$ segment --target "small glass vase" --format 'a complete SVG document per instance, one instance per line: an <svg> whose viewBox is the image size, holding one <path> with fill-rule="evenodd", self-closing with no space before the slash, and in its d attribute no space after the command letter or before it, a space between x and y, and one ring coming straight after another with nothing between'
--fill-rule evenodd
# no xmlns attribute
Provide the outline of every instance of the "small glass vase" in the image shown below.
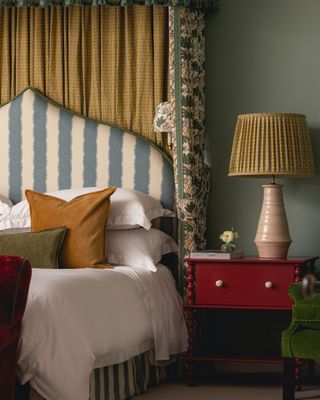
<svg viewBox="0 0 320 400"><path fill-rule="evenodd" d="M221 251L224 252L229 253L235 250L236 249L236 245L234 243L230 242L229 243L225 243L222 245L221 246Z"/></svg>

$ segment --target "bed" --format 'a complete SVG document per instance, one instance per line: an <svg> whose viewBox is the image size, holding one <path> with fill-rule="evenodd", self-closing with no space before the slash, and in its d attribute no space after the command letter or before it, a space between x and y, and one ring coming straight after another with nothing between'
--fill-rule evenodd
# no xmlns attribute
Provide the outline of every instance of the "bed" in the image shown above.
<svg viewBox="0 0 320 400"><path fill-rule="evenodd" d="M133 267L120 266L107 270L94 270L86 269L80 272L67 270L34 270L30 292L33 301L41 305L36 311L32 306L31 297L25 314L19 365L22 382L27 382L48 400L78 400L87 399L90 391L90 400L125 399L145 390L147 385L158 382L162 375L161 364L170 362L171 357L186 350L187 338L182 312L181 300L176 292L172 276L166 267L159 264L155 272L146 271ZM145 193L159 200L166 209L174 209L174 189L172 164L166 155L151 143L130 132L84 118L58 106L33 89L28 89L9 103L0 108L1 137L0 158L0 194L9 197L15 204L23 199L25 187L43 192L86 187L123 187ZM63 362L62 354L72 347L73 342L62 335L61 343L68 348L57 348L56 336L53 315L64 320L65 327L72 319L62 306L56 308L59 297L58 292L67 286L74 312L79 304L84 312L77 313L78 322L85 332L85 320L96 311L100 315L104 314L108 317L90 321L90 325L98 324L93 334L89 329L83 337L77 333L75 341L79 340L69 361L69 384L62 385L63 377L68 381L66 372L57 366ZM106 321L116 315L114 326L124 332L133 326L134 336L129 347L126 335L118 335L117 340L105 343L103 330L108 328ZM83 365L81 359L76 360L77 350L91 334L99 337L97 348L87 350L91 364ZM157 226L173 235L175 225L172 218L161 218ZM89 281L93 287L92 305L82 299ZM79 374L87 377L87 385L81 389L77 380ZM51 374L50 367L45 373L40 365L51 364L55 364L55 371ZM60 380L63 392L57 394L58 389L54 385ZM52 314L47 314L47 307L54 303ZM62 375L52 383L49 375ZM36 352L45 356L41 364ZM48 346L40 348L45 336ZM118 308L116 313L111 313L116 304ZM41 398L34 391L33 398ZM116 329L111 336L116 339ZM42 324L38 329L37 318ZM41 298L37 297L42 290Z"/></svg>

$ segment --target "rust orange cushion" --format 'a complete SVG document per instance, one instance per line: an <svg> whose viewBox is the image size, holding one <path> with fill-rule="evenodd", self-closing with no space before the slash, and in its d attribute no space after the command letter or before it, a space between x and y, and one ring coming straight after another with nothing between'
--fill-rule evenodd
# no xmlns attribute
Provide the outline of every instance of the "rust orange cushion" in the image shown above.
<svg viewBox="0 0 320 400"><path fill-rule="evenodd" d="M65 226L67 230L66 236L60 254L59 266L63 268L83 268L87 267L96 268L104 268L109 266L105 262L105 227L107 222L110 206L110 197L116 189L112 187L103 190L82 195L75 198L68 202L58 198L30 190L26 190L26 197L29 203L31 219L31 230L34 232L59 226Z"/></svg>

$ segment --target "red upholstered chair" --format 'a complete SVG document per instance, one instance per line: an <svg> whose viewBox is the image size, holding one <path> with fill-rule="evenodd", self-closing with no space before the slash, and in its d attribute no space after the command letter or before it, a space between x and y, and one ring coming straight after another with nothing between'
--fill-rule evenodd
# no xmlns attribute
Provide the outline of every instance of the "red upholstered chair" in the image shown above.
<svg viewBox="0 0 320 400"><path fill-rule="evenodd" d="M0 398L3 400L10 400L14 398L17 362L21 329L21 323L26 304L31 276L31 267L29 261L21 257L0 255Z"/></svg>

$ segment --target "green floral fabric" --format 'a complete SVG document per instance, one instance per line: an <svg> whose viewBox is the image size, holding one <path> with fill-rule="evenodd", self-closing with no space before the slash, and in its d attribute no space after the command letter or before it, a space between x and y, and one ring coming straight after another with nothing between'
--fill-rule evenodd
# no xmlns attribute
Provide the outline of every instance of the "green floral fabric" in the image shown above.
<svg viewBox="0 0 320 400"><path fill-rule="evenodd" d="M217 10L218 6L218 0L0 0L0 7L35 7L58 6L70 6L74 5L89 6L96 6L100 5L113 6L128 6L133 4L142 5L160 5L170 7L185 7L197 9L202 9Z"/></svg>
<svg viewBox="0 0 320 400"><path fill-rule="evenodd" d="M169 102L161 102L157 107L155 115L154 124L154 130L157 132L167 132L165 133L173 132L175 128L175 119L174 110L171 103Z"/></svg>
<svg viewBox="0 0 320 400"><path fill-rule="evenodd" d="M175 170L176 200L178 217L180 225L179 234L181 285L183 285L186 272L186 267L183 262L185 255L188 255L191 251L204 249L206 245L205 233L206 229L206 206L210 185L210 174L208 166L204 163L204 144L205 140L204 129L205 100L204 93L205 79L204 62L205 58L204 37L204 12L185 8L178 10L171 8L169 12L169 56L170 90L171 108L166 102L160 107L155 122L156 127L160 130L162 124L166 131L170 126L173 139L173 158Z"/></svg>

